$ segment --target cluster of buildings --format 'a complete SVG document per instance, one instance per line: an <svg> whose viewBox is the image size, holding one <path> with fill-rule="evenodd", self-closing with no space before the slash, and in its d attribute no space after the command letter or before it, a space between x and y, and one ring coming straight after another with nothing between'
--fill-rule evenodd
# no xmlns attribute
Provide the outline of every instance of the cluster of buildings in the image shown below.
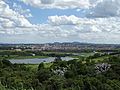
<svg viewBox="0 0 120 90"><path fill-rule="evenodd" d="M16 44L2 45L5 47L11 47L11 49L13 49L17 51L26 50L32 50L47 51L71 51L86 50L112 50L118 48L120 48L120 45L116 45L106 44L96 44L82 43L48 43L46 44Z"/></svg>

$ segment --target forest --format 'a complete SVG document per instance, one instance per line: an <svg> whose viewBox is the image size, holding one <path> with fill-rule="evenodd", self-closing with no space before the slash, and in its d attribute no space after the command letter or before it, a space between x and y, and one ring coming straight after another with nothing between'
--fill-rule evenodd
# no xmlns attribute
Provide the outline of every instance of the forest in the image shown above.
<svg viewBox="0 0 120 90"><path fill-rule="evenodd" d="M120 90L120 57L119 52L115 52L117 53L105 54L95 54L91 56L85 58L81 58L68 61L62 61L60 60L53 62L46 64L48 63L40 63L36 68L28 67L27 65L23 64L13 64L8 60L9 54L6 58L5 55L1 55L0 62L0 90ZM105 58L101 61L99 61L95 62L95 58L103 57L107 56L107 58Z"/></svg>

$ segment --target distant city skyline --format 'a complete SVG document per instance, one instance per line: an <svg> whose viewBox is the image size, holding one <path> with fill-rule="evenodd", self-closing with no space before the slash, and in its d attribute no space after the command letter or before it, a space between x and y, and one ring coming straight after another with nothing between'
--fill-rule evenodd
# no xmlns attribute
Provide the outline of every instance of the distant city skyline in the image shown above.
<svg viewBox="0 0 120 90"><path fill-rule="evenodd" d="M26 43L24 44L31 43L35 43L35 44L59 42L78 42L85 43L114 44L120 44L120 0L0 0L0 43L11 43L15 44L20 43Z"/></svg>

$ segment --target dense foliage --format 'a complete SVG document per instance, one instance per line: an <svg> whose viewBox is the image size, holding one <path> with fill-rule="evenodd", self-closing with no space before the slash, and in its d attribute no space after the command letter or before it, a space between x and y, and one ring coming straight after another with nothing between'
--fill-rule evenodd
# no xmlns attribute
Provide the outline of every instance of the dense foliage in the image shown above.
<svg viewBox="0 0 120 90"><path fill-rule="evenodd" d="M89 58L86 59L86 63L82 63L84 62L82 60L78 60L64 61L54 62L50 67L46 68L44 63L39 64L38 69L34 69L27 67L23 64L13 64L4 58L3 57L0 61L0 89L3 90L120 90L120 57L118 53L117 55L109 56L108 58L101 62L96 63L91 61L92 60L88 60ZM96 53L96 58L97 56L99 57L101 55L97 55ZM100 70L99 74L98 71L98 70Z"/></svg>

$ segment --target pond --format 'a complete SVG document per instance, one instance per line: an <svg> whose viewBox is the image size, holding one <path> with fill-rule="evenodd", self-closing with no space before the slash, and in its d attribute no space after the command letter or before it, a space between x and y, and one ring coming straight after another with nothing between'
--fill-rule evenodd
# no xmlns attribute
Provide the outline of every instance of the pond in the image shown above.
<svg viewBox="0 0 120 90"><path fill-rule="evenodd" d="M43 62L46 63L53 62L55 58L54 57L50 57L48 58L40 59L36 58L32 59L16 59L8 60L12 63L15 64L15 63L20 64L38 64ZM64 61L67 61L75 59L76 59L78 58L66 57L62 57L60 58Z"/></svg>

